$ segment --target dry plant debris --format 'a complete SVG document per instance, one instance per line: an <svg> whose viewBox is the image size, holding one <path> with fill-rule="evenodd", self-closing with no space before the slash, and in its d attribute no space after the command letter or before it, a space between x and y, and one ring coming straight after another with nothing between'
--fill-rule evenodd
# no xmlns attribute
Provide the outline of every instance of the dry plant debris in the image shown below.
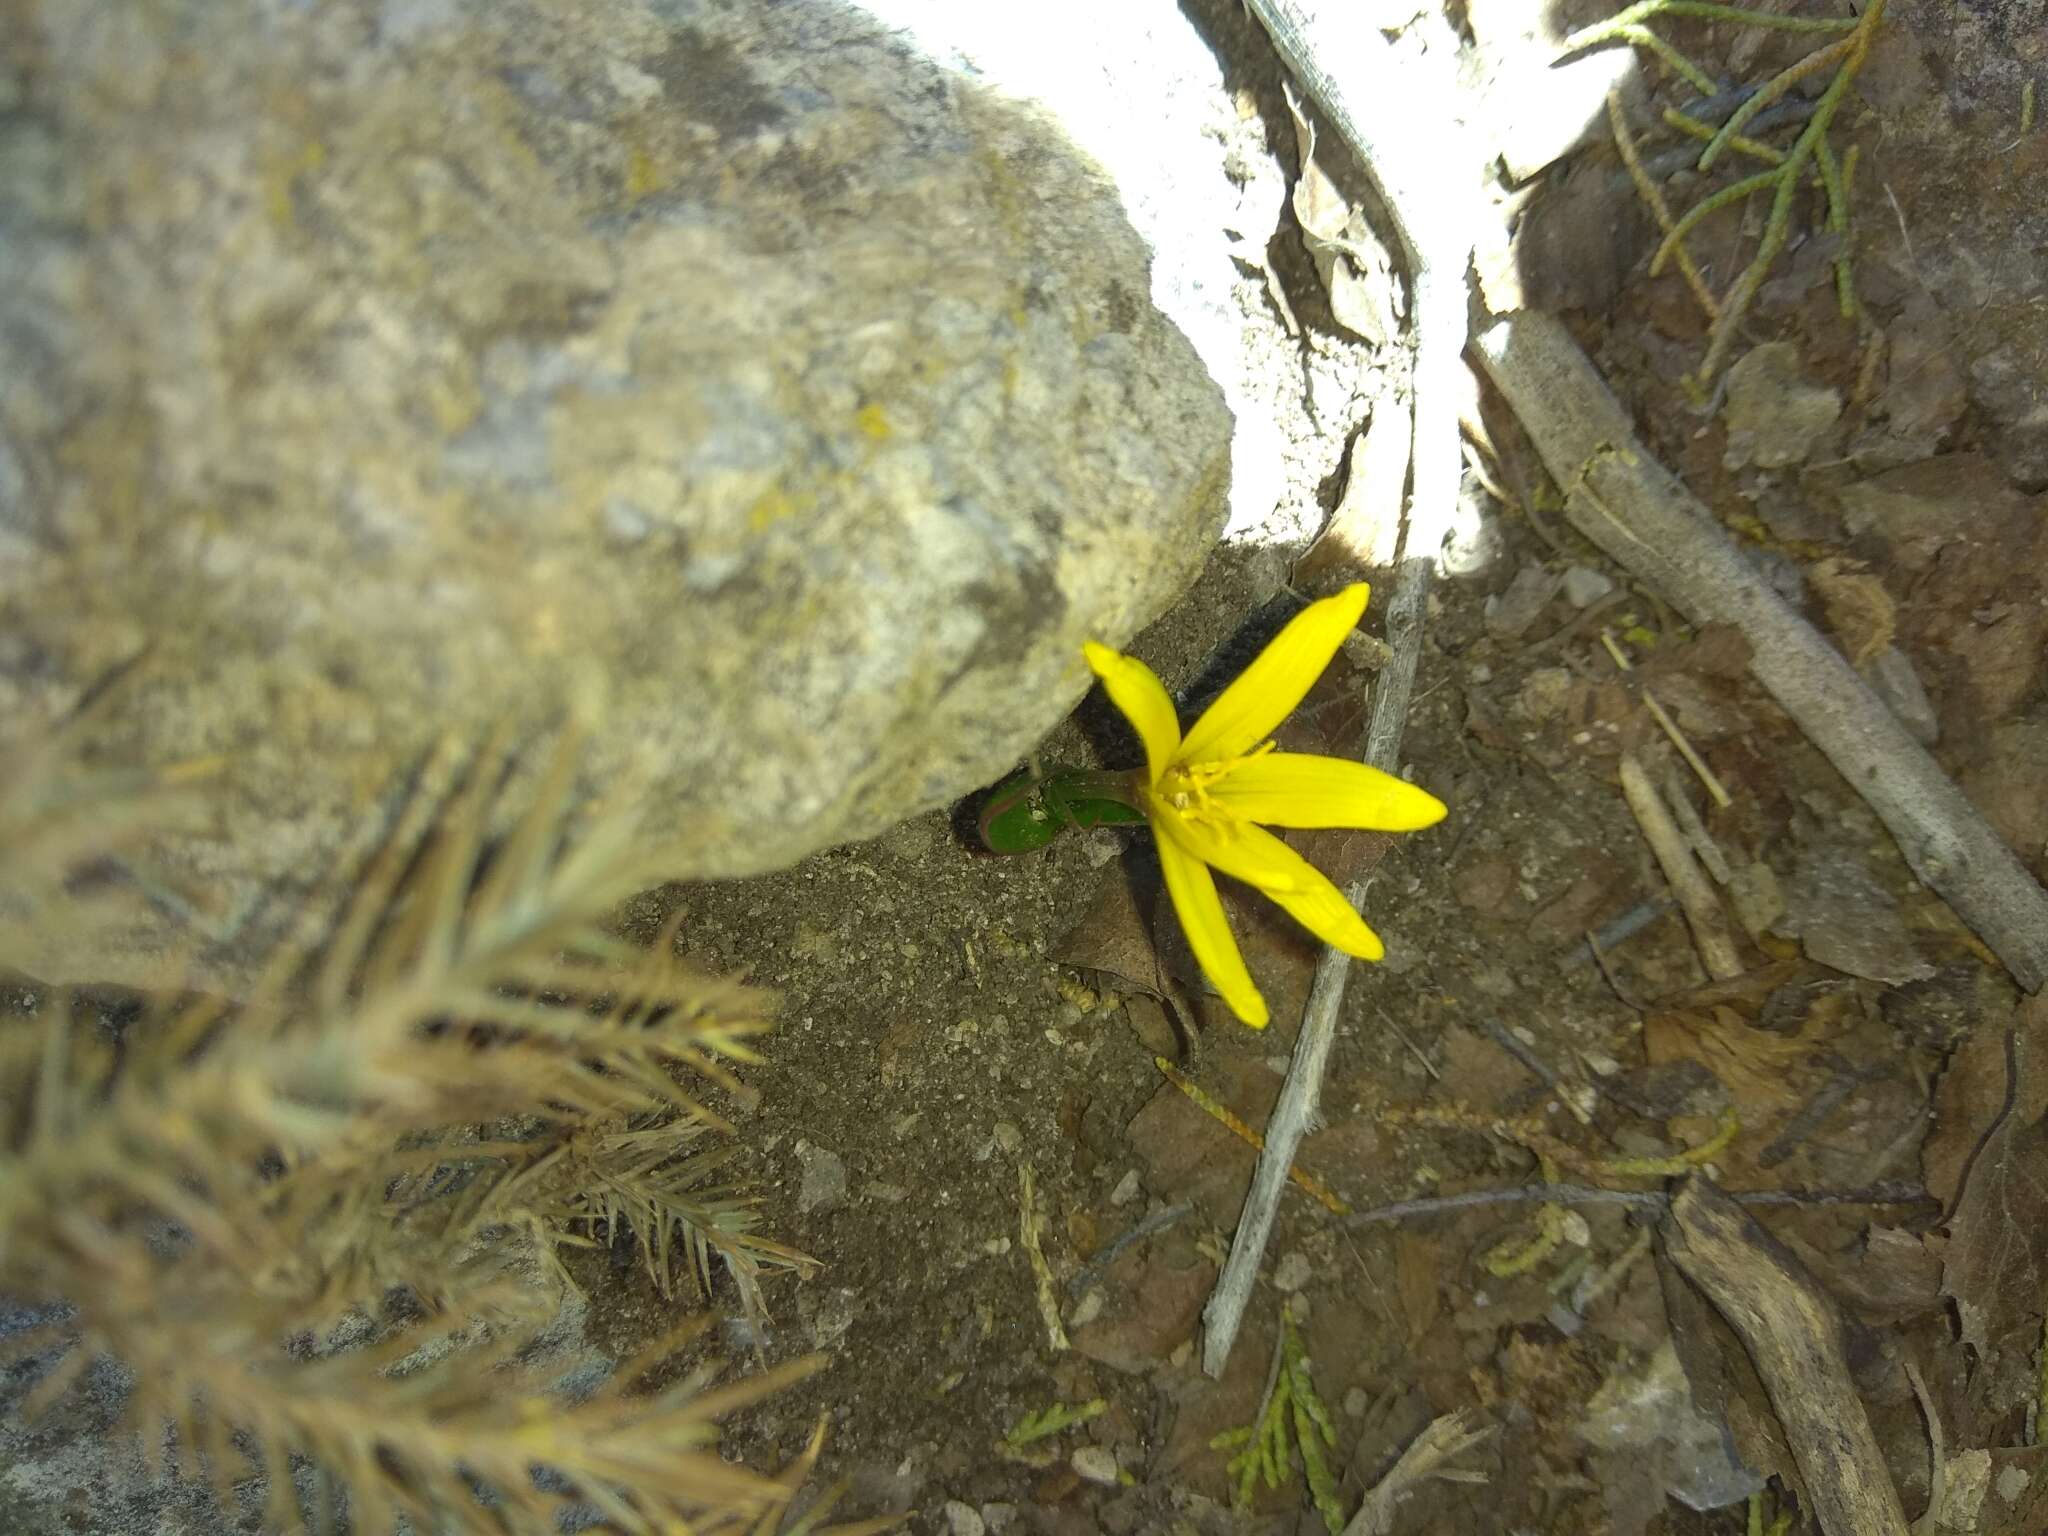
<svg viewBox="0 0 2048 1536"><path fill-rule="evenodd" d="M1850 85L1865 63L1885 10L1884 0L1872 0L1857 18L1808 18L1692 0L1643 0L1607 20L1582 29L1564 41L1567 54L1619 40L1651 51L1706 99L1691 111L1666 114L1667 125L1705 142L1694 168L1704 176L1728 150L1765 162L1768 167L1709 193L1676 219L1643 167L1618 103L1610 101L1610 119L1620 152L1665 234L1650 267L1654 276L1674 257L1712 322L1709 345L1693 381L1702 395L1720 373L1752 304L1790 235L1792 209L1800 187L1809 174L1817 179L1825 200L1824 228L1842 243L1835 260L1837 300L1844 316L1855 314L1856 302L1848 240L1855 151L1838 160L1828 135ZM1650 24L1666 16L1836 36L1751 90L1728 92ZM1713 296L1686 247L1686 237L1709 215L1766 193L1771 204L1755 254L1722 296ZM1833 69L1827 86L1783 150L1742 132L1804 80Z"/></svg>
<svg viewBox="0 0 2048 1536"><path fill-rule="evenodd" d="M1291 1311L1283 1309L1270 1384L1254 1423L1221 1433L1211 1443L1212 1449L1234 1451L1227 1468L1235 1483L1234 1505L1241 1513L1249 1510L1255 1487L1262 1481L1267 1489L1278 1489L1299 1462L1312 1499L1330 1536L1340 1536L1346 1526L1327 1452L1338 1443L1334 1421L1314 1387L1307 1355Z"/></svg>
<svg viewBox="0 0 2048 1536"><path fill-rule="evenodd" d="M666 1331L596 1391L564 1396L544 1344L569 1283L558 1249L631 1233L664 1296L691 1282L706 1300L718 1262L758 1323L761 1277L811 1262L756 1232L751 1204L719 1176L729 1151L703 1145L725 1126L701 1101L767 1028L765 997L681 966L670 934L649 954L611 937L602 920L646 875L635 827L623 817L573 823L574 740L557 750L526 810L503 823L494 791L507 765L497 753L443 754L356 870L338 927L278 956L249 997L115 996L15 979L15 1016L0 1023L0 1290L76 1314L12 1341L15 1351L60 1350L27 1407L47 1406L103 1354L135 1372L129 1417L156 1468L168 1437L183 1475L210 1479L226 1515L241 1509L238 1484L260 1477L271 1529L388 1531L402 1515L424 1528L553 1533L564 1510L593 1508L618 1532L773 1530L796 1485L721 1459L718 1419L817 1369L818 1356L728 1381L714 1361L682 1362L710 1320L702 1314ZM56 782L62 757L36 742L16 761L9 797L28 842L46 821L38 808L78 803ZM312 1466L310 1509L292 1473L297 1457ZM67 835L47 874L89 846Z"/></svg>
<svg viewBox="0 0 2048 1536"><path fill-rule="evenodd" d="M1997 1044L2005 1066L1993 1118L1967 1165L1947 1223L1949 1239L1943 1267L1942 1291L1956 1303L1962 1341L1984 1357L1995 1349L2027 1351L2041 1333L2043 1312L2048 1310L2048 1189L2048 1008L2037 998L2020 1006Z"/></svg>

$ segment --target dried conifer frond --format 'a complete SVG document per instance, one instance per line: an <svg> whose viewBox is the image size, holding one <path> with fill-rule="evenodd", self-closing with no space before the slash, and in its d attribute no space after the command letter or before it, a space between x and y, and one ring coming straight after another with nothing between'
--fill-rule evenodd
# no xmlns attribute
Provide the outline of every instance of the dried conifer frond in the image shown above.
<svg viewBox="0 0 2048 1536"><path fill-rule="evenodd" d="M622 971L638 955L599 926L610 908L641 881L625 818L598 821L576 842L565 837L573 755L563 751L529 811L485 862L489 774L478 770L442 801L423 794L361 877L330 948L316 957L286 954L249 1002L189 1001L153 1027L131 1030L118 1057L75 1027L69 997L46 1011L38 1070L0 1171L9 1183L72 1208L142 1200L211 1242L233 1243L225 1213L254 1197L265 1157L293 1166L322 1158L330 1169L378 1158L402 1135L532 1113L618 1117L666 1109L702 1118L703 1107L677 1083L672 1068L724 1080L719 1058L753 1060L747 1041L767 1028L757 995L695 975L664 955ZM609 994L614 1004L600 1011L588 999Z"/></svg>
<svg viewBox="0 0 2048 1536"><path fill-rule="evenodd" d="M751 1203L722 1177L729 1153L698 1085L736 1088L727 1063L751 1062L769 1010L762 994L692 972L677 959L673 928L646 954L604 926L616 901L652 880L628 817L571 821L574 745L564 745L517 817L498 814L499 757L437 756L390 829L349 875L337 919L278 955L248 997L115 997L5 976L12 1016L0 1016L0 1292L75 1305L75 1347L35 1394L50 1401L97 1355L120 1357L137 1375L131 1410L148 1451L174 1443L186 1474L209 1478L226 1510L249 1475L266 1484L270 1527L297 1529L303 1473L311 1472L316 1529L344 1510L352 1533L391 1530L402 1514L418 1529L549 1533L572 1504L595 1508L617 1532L745 1533L779 1520L795 1484L727 1464L717 1453L717 1419L816 1367L813 1359L722 1384L706 1364L649 1393L632 1390L701 1329L701 1319L581 1399L554 1393L537 1365L569 1285L555 1245L628 1224L665 1296L687 1281L708 1300L716 1253L756 1316L762 1277L810 1263L757 1231Z"/></svg>
<svg viewBox="0 0 2048 1536"><path fill-rule="evenodd" d="M777 1271L806 1271L816 1264L808 1256L759 1234L754 1202L714 1178L738 1149L728 1145L692 1153L687 1150L705 1128L684 1120L660 1125L584 1133L565 1143L562 1167L553 1183L560 1190L556 1219L594 1233L617 1234L622 1220L635 1236L651 1279L665 1298L673 1296L680 1282L694 1280L698 1299L709 1299L712 1283L711 1257L716 1252L734 1279L750 1318L758 1320L764 1312L759 1286L762 1275Z"/></svg>
<svg viewBox="0 0 2048 1536"><path fill-rule="evenodd" d="M519 1360L534 1334L489 1328L461 1314L394 1331L371 1346L297 1359L274 1343L284 1318L203 1298L197 1306L96 1312L91 1342L128 1361L139 1378L132 1412L150 1444L172 1437L189 1473L210 1476L224 1508L233 1509L232 1479L255 1474L267 1482L266 1525L281 1532L302 1526L290 1459L306 1457L344 1493L354 1532L390 1531L401 1512L423 1530L469 1529L552 1534L562 1513L583 1502L598 1508L619 1532L667 1532L684 1520L708 1531L779 1508L788 1495L776 1482L719 1458L717 1420L818 1368L816 1357L719 1386L712 1366L700 1366L653 1393L630 1390L699 1332L699 1319L617 1373L604 1389L578 1402L565 1401ZM146 1301L130 1288L151 1278L139 1274L114 1282L134 1302ZM555 1475L544 1488L533 1475L543 1469Z"/></svg>
<svg viewBox="0 0 2048 1536"><path fill-rule="evenodd" d="M125 664L106 675L60 720L27 728L0 745L0 907L0 944L9 941L8 926L32 916L44 922L72 901L67 886L83 865L127 854L145 833L159 831L191 808L195 791L221 767L217 759L198 759L147 769L80 768L74 757L79 733L107 710L132 666ZM129 869L131 881L175 902L181 899L142 869Z"/></svg>

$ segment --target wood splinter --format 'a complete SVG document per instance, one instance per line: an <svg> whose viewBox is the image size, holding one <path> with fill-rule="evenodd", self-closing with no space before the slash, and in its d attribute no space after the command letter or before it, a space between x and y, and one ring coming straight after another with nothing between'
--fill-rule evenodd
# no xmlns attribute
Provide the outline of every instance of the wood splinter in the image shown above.
<svg viewBox="0 0 2048 1536"><path fill-rule="evenodd" d="M1722 981L1742 974L1744 968L1720 900L1698 863L1687 839L1651 783L1648 774L1632 753L1623 753L1618 767L1623 794L1687 919L1704 966L1711 978Z"/></svg>

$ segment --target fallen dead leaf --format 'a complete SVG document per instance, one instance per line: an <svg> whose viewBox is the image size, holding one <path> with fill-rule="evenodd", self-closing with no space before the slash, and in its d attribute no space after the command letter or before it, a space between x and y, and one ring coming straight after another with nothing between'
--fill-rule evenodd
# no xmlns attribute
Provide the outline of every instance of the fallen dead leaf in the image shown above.
<svg viewBox="0 0 2048 1536"><path fill-rule="evenodd" d="M1813 1042L1803 1035L1784 1036L1750 1026L1733 1007L1721 1005L1708 1010L1673 1009L1652 1016L1644 1022L1645 1055L1653 1066L1690 1059L1706 1067L1730 1094L1747 1133L1754 1134L1797 1106L1805 1096L1800 1069L1812 1054Z"/></svg>
<svg viewBox="0 0 2048 1536"><path fill-rule="evenodd" d="M1833 557L1816 562L1808 568L1807 577L1822 602L1828 624L1852 664L1861 664L1892 643L1896 630L1896 607L1882 580L1861 562L1844 557Z"/></svg>
<svg viewBox="0 0 2048 1536"><path fill-rule="evenodd" d="M1110 1300L1105 1314L1071 1332L1073 1349L1119 1372L1142 1373L1166 1358L1178 1344L1192 1337L1200 1313L1215 1280L1216 1267L1197 1252L1191 1240L1178 1233L1170 1233L1121 1257L1110 1269L1103 1287Z"/></svg>
<svg viewBox="0 0 2048 1536"><path fill-rule="evenodd" d="M1933 1111L1934 1127L1922 1149L1922 1180L1930 1195L1946 1209L1953 1209L1971 1160L2004 1109L2007 1081L2007 1043L2004 1031L1981 1027L1965 1036L1948 1058L1935 1090Z"/></svg>
<svg viewBox="0 0 2048 1536"><path fill-rule="evenodd" d="M1978 612L1950 647L1963 662L1969 693L1983 721L1997 722L2018 708L2033 692L2040 677L2044 645L2048 645L2048 611L2035 602L2007 602Z"/></svg>
<svg viewBox="0 0 2048 1536"><path fill-rule="evenodd" d="M1419 1340L1433 1327L1441 1312L1444 1263L1440 1242L1422 1233L1402 1231L1394 1238L1396 1283L1410 1343Z"/></svg>
<svg viewBox="0 0 2048 1536"><path fill-rule="evenodd" d="M2037 873L2048 874L2048 708L2038 708L2030 715L1996 726L1985 736L1980 761L1964 774L1961 787L1999 833Z"/></svg>
<svg viewBox="0 0 2048 1536"><path fill-rule="evenodd" d="M2021 1330L2028 1350L2038 1343L2044 1304L2048 1304L2048 998L2034 998L2018 1006L2005 1036L2005 1081L2000 1113L1968 1166L1947 1228L1949 1239L1943 1273L1942 1291L1956 1302L1962 1340L1984 1355Z"/></svg>

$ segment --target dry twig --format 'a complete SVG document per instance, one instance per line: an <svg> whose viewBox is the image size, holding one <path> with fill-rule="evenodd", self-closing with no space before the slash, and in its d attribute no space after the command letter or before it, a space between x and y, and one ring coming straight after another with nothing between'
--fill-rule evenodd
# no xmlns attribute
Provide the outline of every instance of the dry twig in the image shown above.
<svg viewBox="0 0 2048 1536"><path fill-rule="evenodd" d="M1367 9L1328 0L1248 0L1285 62L1376 182L1404 249L1411 286L1415 344L1412 499L1385 628L1392 654L1377 676L1366 733L1365 762L1391 772L1396 770L1436 561L1453 524L1463 471L1459 416L1459 375L1468 332L1468 272L1477 197L1459 195L1473 180L1473 165L1448 122L1431 134L1416 134L1399 109L1413 87L1414 60L1400 58ZM1220 1377L1243 1318L1299 1142L1318 1117L1320 1092L1349 970L1349 957L1325 946L1319 958L1297 1045L1223 1272L1205 1312L1203 1370ZM1446 28L1442 47L1429 50L1432 63L1456 54ZM1355 905L1364 895L1363 879L1346 893Z"/></svg>
<svg viewBox="0 0 2048 1536"><path fill-rule="evenodd" d="M1685 837L1634 755L1624 752L1618 765L1624 797L1687 919L1708 975L1719 981L1740 975L1744 969L1716 892L1699 865Z"/></svg>
<svg viewBox="0 0 2048 1536"><path fill-rule="evenodd" d="M1419 1483L1436 1476L1459 1481L1477 1480L1468 1474L1450 1474L1446 1464L1483 1442L1494 1431L1491 1425L1474 1430L1462 1409L1435 1419L1403 1452L1395 1464L1367 1495L1364 1503L1343 1530L1343 1536L1390 1536L1395 1528L1395 1511Z"/></svg>
<svg viewBox="0 0 2048 1536"><path fill-rule="evenodd" d="M2030 993L2048 983L2048 896L2010 849L1834 648L1775 594L1703 507L1637 440L1632 422L1560 321L1525 311L1496 320L1477 337L1476 349L1487 371L1522 421L1553 477L1566 489L1568 514L1577 529L1659 591L1696 624L1727 623L1741 629L1752 649L1751 671L1887 824L1916 875L1946 899Z"/></svg>

